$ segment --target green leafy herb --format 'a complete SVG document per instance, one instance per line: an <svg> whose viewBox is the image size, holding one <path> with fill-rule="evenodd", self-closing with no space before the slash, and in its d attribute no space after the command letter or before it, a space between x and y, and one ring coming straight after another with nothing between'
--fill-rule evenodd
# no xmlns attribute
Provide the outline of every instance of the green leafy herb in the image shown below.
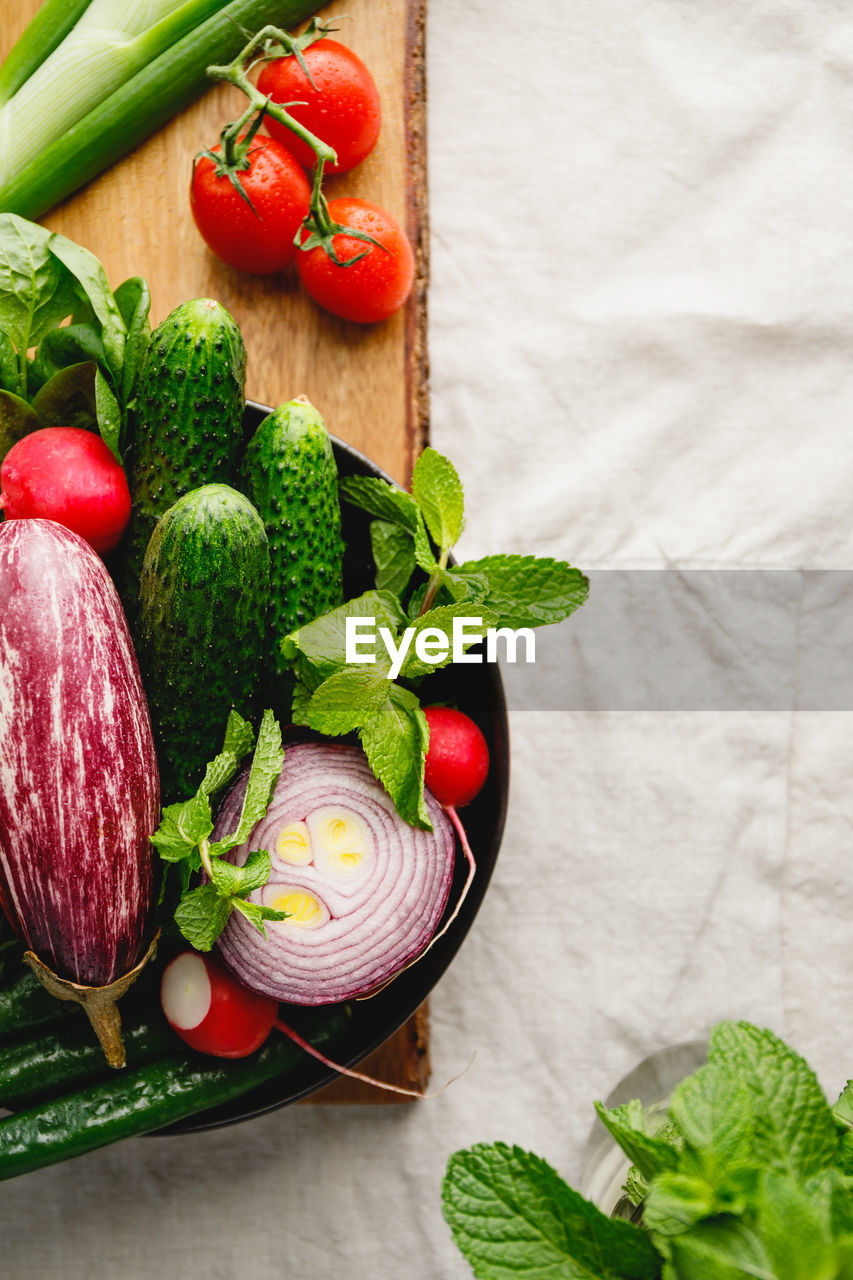
<svg viewBox="0 0 853 1280"><path fill-rule="evenodd" d="M462 486L457 473L451 462L435 450L428 447L421 453L414 466L412 476L412 494L424 518L428 531L442 552L450 549L461 535L464 525L464 503Z"/></svg>
<svg viewBox="0 0 853 1280"><path fill-rule="evenodd" d="M343 497L382 520L393 524L407 531L413 536L417 527L419 510L416 502L413 497L396 487L376 478L359 476L343 478L340 482L340 492Z"/></svg>
<svg viewBox="0 0 853 1280"><path fill-rule="evenodd" d="M492 1146L481 1144L451 1156L443 1186L443 1211L458 1247L469 1261L478 1280L613 1280L617 1277L629 1277L633 1280L654 1280L660 1273L661 1259L647 1235L623 1222L611 1220L569 1187L544 1160L519 1148L497 1143Z"/></svg>
<svg viewBox="0 0 853 1280"><path fill-rule="evenodd" d="M74 425L98 430L118 458L126 435L127 420L141 359L149 339L147 285L137 278L125 282L113 296L100 262L84 247L13 214L0 213L0 390L31 406L36 419L26 424L27 431L41 426ZM10 447L0 432L0 450ZM18 411L18 422L23 425L23 415Z"/></svg>
<svg viewBox="0 0 853 1280"><path fill-rule="evenodd" d="M399 595L406 590L416 566L413 540L406 530L392 523L381 520L374 520L370 527L371 546L376 568L376 588Z"/></svg>
<svg viewBox="0 0 853 1280"><path fill-rule="evenodd" d="M626 1189L632 1203L643 1206L641 1227L603 1219L610 1231L604 1232L598 1214L538 1158L499 1143L456 1153L450 1160L443 1188L444 1212L456 1241L480 1280L509 1280L510 1276L548 1278L661 1276L661 1280L845 1280L853 1276L853 1178L849 1175L853 1088L849 1084L834 1108L830 1108L805 1060L772 1033L747 1024L725 1022L711 1032L708 1062L675 1089L664 1126L637 1101L612 1109L597 1106L599 1116L633 1163Z"/></svg>
<svg viewBox="0 0 853 1280"><path fill-rule="evenodd" d="M472 577L485 580L486 588L482 598L485 605L499 615L500 625L514 628L539 626L559 622L567 617L586 601L589 590L588 580L579 570L565 563L548 558L497 555L465 562L454 570L457 580Z"/></svg>
<svg viewBox="0 0 853 1280"><path fill-rule="evenodd" d="M406 682L419 682L453 660L452 627L455 618L477 619L466 628L466 650L494 626L536 626L565 619L587 598L588 581L577 569L558 561L527 556L493 556L454 567L449 564L450 551L464 528L464 500L461 482L451 462L430 447L421 454L413 470L411 495L384 481L369 477L350 477L341 481L340 494L375 517L370 532L376 571L376 588L314 620L283 640L282 655L292 665L296 681L292 711L294 722L333 736L357 731L371 766L403 817L417 826L430 826L423 797L423 776L429 734L417 696ZM346 664L346 620L373 617L400 658L391 661L383 650ZM415 652L419 636L430 629L441 634L424 640L424 657ZM411 587L416 569L427 575L427 582Z"/></svg>
<svg viewBox="0 0 853 1280"><path fill-rule="evenodd" d="M256 742L250 725L232 709L226 729L222 750L208 765L196 794L186 801L170 805L163 812L162 822L151 839L164 862L179 865L182 891L174 919L182 934L198 951L209 951L234 909L240 910L264 934L264 920L283 920L288 914L246 900L247 896L268 882L271 860L266 850L252 850L240 867L222 859L225 852L245 842L267 810L274 785L280 773L284 757L280 728L271 711L264 712ZM218 841L210 842L213 826L210 797L231 781L254 743L254 750L247 777L246 791L236 831ZM208 878L207 883L190 888L191 875L204 870Z"/></svg>

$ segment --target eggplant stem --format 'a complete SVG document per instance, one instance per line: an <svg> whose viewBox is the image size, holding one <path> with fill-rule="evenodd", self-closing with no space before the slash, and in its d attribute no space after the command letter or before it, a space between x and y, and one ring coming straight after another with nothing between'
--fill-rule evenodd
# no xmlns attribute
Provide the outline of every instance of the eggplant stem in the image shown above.
<svg viewBox="0 0 853 1280"><path fill-rule="evenodd" d="M159 930L141 961L126 974L103 987L91 987L61 978L32 951L26 951L23 958L49 994L60 1000L76 1002L82 1006L97 1036L109 1065L116 1069L124 1068L126 1061L121 1032L121 1019L117 1002L127 991L155 953L160 934Z"/></svg>

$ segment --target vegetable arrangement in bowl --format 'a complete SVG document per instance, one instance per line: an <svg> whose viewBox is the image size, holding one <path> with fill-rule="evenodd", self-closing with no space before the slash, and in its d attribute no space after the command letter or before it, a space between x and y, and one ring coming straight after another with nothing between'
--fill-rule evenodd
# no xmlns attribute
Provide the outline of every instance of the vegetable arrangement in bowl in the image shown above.
<svg viewBox="0 0 853 1280"><path fill-rule="evenodd" d="M147 290L141 280L112 294L98 264L84 251L10 214L0 217L0 269L14 298L0 292L0 349L14 353L0 371L21 434L2 462L5 518L0 526L0 713L12 752L0 773L0 900L34 973L23 973L16 943L0 976L0 1103L17 1113L0 1121L0 1178L164 1125L203 1126L281 1104L325 1082L335 1061L345 1070L409 1017L449 962L481 900L499 843L506 792L506 729L499 678L493 666L464 666L462 679L435 639L466 619L465 652L493 626L536 626L566 617L586 599L586 579L568 563L500 554L454 565L450 554L464 523L463 489L451 462L429 448L417 460L408 494L328 433L319 412L301 396L271 411L244 402L245 348L234 320L214 299L187 300L149 334ZM92 521L92 455L103 445L126 483L130 516L117 544L114 523ZM349 624L373 618L385 647L354 661L348 651ZM49 476L56 432L73 432L63 467L61 503ZM103 1038L107 1058L68 1013L81 1002ZM151 956L158 926L166 970ZM40 398L49 356L51 396Z"/></svg>

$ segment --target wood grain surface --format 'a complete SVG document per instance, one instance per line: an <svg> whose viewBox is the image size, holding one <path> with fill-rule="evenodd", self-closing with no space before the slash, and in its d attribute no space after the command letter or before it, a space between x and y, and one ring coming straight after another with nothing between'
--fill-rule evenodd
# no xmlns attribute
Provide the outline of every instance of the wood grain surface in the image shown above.
<svg viewBox="0 0 853 1280"><path fill-rule="evenodd" d="M218 86L101 177L46 216L42 222L90 248L103 263L113 288L127 276L142 274L150 283L154 324L183 299L213 296L229 309L242 329L248 353L247 396L272 406L304 393L320 409L331 432L364 452L401 482L408 481L412 463L428 437L426 302L428 255L425 158L424 0L339 0L323 9L323 17L340 17L340 38L362 57L377 80L383 111L381 136L375 150L355 172L329 180L328 195L357 194L385 206L405 226L416 249L417 281L408 305L380 326L360 326L335 319L314 306L301 290L294 272L263 279L238 273L215 260L197 234L189 209L188 188L193 155L217 141L222 125L240 113L243 96L230 86ZM393 1082L422 1090L428 1077L426 1010L420 1011L363 1069ZM4 57L39 6L39 0L0 0L0 59ZM388 1101L395 1097L343 1079L316 1097L328 1101Z"/></svg>

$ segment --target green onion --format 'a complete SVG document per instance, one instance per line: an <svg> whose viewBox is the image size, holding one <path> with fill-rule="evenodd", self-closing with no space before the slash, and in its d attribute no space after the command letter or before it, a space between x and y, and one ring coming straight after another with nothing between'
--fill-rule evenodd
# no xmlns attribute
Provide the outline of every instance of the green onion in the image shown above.
<svg viewBox="0 0 853 1280"><path fill-rule="evenodd" d="M0 185L19 168L23 158L32 156L62 137L65 132L166 49L221 8L224 0L93 0L74 28L0 110Z"/></svg>
<svg viewBox="0 0 853 1280"><path fill-rule="evenodd" d="M245 42L247 29L253 31L273 21L293 27L321 7L321 0L233 0L176 42L75 123L66 127L62 135L45 147L32 150L0 178L0 210L14 212L28 218L36 218L132 149L208 88L207 65L231 61ZM53 93L45 98L41 113L60 109ZM0 137L3 123L0 109Z"/></svg>
<svg viewBox="0 0 853 1280"><path fill-rule="evenodd" d="M6 102L65 38L88 6L90 0L45 0L35 16L3 63L0 67L0 104Z"/></svg>

